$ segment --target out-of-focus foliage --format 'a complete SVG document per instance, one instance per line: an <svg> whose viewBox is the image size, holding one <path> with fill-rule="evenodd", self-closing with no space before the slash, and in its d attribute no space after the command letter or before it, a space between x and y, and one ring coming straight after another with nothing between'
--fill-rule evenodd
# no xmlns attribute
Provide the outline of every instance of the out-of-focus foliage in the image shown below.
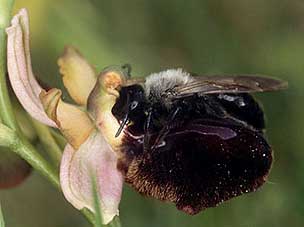
<svg viewBox="0 0 304 227"><path fill-rule="evenodd" d="M5 224L3 215L1 207L1 203L0 206L0 227L5 227Z"/></svg>
<svg viewBox="0 0 304 227"><path fill-rule="evenodd" d="M198 226L249 226L302 226L304 222L304 104L304 2L300 0L209 0L203 1L163 0L143 1L138 0L120 1L90 0L17 0L16 10L22 7L28 7L31 21L33 66L36 74L41 80L50 85L62 87L56 64L56 60L61 53L65 44L76 45L81 51L99 70L108 65L130 63L133 67L133 75L145 76L152 72L172 67L181 67L197 73L261 73L288 80L290 88L286 91L275 93L259 94L258 98L263 104L267 118L267 135L274 149L275 160L269 180L258 192L242 196L225 203L219 207L207 210L195 216L189 216L177 211L173 205L141 197L130 188L125 187L121 209L121 219L123 226L142 227L156 226L161 227ZM7 226L16 227L87 226L86 222L64 199L53 187L40 176L34 174L20 187L7 191L0 191L0 200L5 213Z"/></svg>

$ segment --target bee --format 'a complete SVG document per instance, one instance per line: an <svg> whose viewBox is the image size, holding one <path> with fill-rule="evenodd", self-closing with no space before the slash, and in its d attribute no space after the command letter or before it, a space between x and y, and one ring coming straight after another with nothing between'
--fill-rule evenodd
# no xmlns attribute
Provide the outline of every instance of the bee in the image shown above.
<svg viewBox="0 0 304 227"><path fill-rule="evenodd" d="M178 209L192 215L210 207L214 207L225 201L242 194L255 191L266 181L272 162L272 150L265 138L264 132L265 126L263 110L250 93L281 90L287 88L287 83L280 80L254 75L209 75L199 76L191 74L181 69L170 69L158 73L154 73L143 79L129 79L127 85L120 88L118 97L112 109L112 113L120 125L116 137L123 133L123 142L121 146L118 168L123 174L127 183L140 193L146 196L174 203Z"/></svg>

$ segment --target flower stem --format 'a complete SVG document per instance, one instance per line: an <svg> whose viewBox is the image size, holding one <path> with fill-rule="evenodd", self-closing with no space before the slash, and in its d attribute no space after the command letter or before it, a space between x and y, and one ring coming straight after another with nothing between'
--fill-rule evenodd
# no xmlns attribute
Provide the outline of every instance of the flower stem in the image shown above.
<svg viewBox="0 0 304 227"><path fill-rule="evenodd" d="M62 153L61 149L56 142L56 141L52 135L49 128L34 119L32 119L32 121L33 125L42 144L49 156L52 160L56 167L58 167L61 159Z"/></svg>
<svg viewBox="0 0 304 227"><path fill-rule="evenodd" d="M52 167L36 150L28 141L24 139L20 136L18 136L18 138L12 149L24 159L35 169L38 171L48 179L56 188L60 189L60 186L58 177L58 173Z"/></svg>
<svg viewBox="0 0 304 227"><path fill-rule="evenodd" d="M7 72L6 67L6 36L5 29L9 23L10 16L14 0L0 0L0 116L4 124L8 126L13 129L17 130L18 128L13 110L10 99L9 98L7 86L6 81L6 76Z"/></svg>
<svg viewBox="0 0 304 227"><path fill-rule="evenodd" d="M54 169L51 166L36 150L26 139L24 139L22 135L18 135L14 130L9 128L3 124L0 124L0 145L3 146L10 148L13 151L20 156L26 161L35 169L37 170L49 180L55 187L59 189L60 188L59 184L58 175Z"/></svg>
<svg viewBox="0 0 304 227"><path fill-rule="evenodd" d="M61 149L62 150L64 149L67 143L66 139L59 133L56 131L54 130L56 129L49 129L52 135L56 141L58 145Z"/></svg>
<svg viewBox="0 0 304 227"><path fill-rule="evenodd" d="M15 134L13 130L9 128L5 125L4 124L0 124L0 146L7 147L9 147L13 142L15 138Z"/></svg>
<svg viewBox="0 0 304 227"><path fill-rule="evenodd" d="M26 161L36 170L46 177L60 192L61 190L59 182L58 175L46 161L42 157L30 143L19 135L17 135L15 131L9 128L3 124L0 124L0 146L8 147L22 157ZM84 208L81 212L92 225L94 222L94 218L91 212Z"/></svg>
<svg viewBox="0 0 304 227"><path fill-rule="evenodd" d="M92 225L93 227L95 224L95 222L93 213L89 210L85 208L81 210L81 212Z"/></svg>

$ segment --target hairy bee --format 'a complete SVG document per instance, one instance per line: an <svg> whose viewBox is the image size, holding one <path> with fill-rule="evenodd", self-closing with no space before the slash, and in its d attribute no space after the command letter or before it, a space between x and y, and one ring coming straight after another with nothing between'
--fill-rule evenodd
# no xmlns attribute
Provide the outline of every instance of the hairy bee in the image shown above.
<svg viewBox="0 0 304 227"><path fill-rule="evenodd" d="M180 69L171 69L157 73L153 73L144 79L130 79L128 85L119 88L119 95L111 112L120 124L116 137L123 133L123 142L121 146L118 167L125 177L126 182L141 194L158 199L175 203L177 208L189 214L195 214L206 208L216 206L222 202L242 194L255 191L266 181L272 162L272 149L265 139L263 130L265 126L263 112L260 106L249 93L280 90L287 87L287 83L280 80L257 76L242 75L206 76L195 76Z"/></svg>

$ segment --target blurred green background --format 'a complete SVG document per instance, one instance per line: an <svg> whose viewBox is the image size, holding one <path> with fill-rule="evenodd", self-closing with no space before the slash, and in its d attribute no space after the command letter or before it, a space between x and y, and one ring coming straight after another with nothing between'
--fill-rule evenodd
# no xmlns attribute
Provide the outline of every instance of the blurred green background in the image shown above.
<svg viewBox="0 0 304 227"><path fill-rule="evenodd" d="M284 79L289 82L289 90L276 93L259 94L258 98L263 104L267 119L267 136L274 149L275 159L269 180L258 192L236 198L216 208L209 209L195 216L189 216L177 211L173 205L142 197L128 187L125 187L121 206L121 220L124 227L177 227L182 226L223 227L303 226L304 222L304 107L304 0L192 0L186 1L180 0L124 1L85 0L16 0L15 11L25 6L29 11L31 23L31 46L34 72L43 81L52 86L62 87L57 67L56 60L61 53L65 44L75 45L99 71L107 65L130 63L133 67L133 75L142 76L168 68L179 67L198 73L260 73ZM0 199L6 222L8 227L38 227L89 226L84 218L66 202L62 195L55 190L43 177L34 172L19 188L0 191Z"/></svg>

